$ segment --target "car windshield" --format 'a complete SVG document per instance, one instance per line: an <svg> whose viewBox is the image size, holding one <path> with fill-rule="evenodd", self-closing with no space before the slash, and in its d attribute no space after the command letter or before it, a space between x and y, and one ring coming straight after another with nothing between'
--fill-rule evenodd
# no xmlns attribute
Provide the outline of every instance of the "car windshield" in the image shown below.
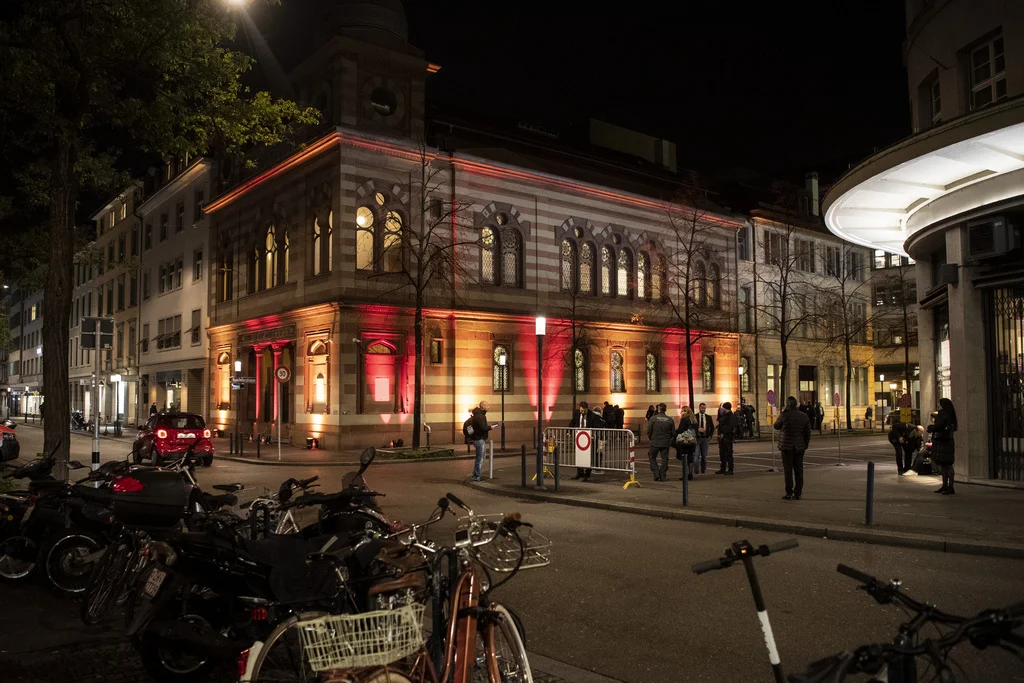
<svg viewBox="0 0 1024 683"><path fill-rule="evenodd" d="M174 429L202 429L206 426L203 420L199 415L167 415L159 417L157 425L159 427Z"/></svg>

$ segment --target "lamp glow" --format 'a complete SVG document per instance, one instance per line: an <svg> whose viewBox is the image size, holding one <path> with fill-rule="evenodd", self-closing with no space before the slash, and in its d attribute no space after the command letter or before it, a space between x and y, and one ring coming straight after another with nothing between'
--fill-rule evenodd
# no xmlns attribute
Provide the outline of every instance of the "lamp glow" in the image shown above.
<svg viewBox="0 0 1024 683"><path fill-rule="evenodd" d="M234 369L236 373L240 373L242 368L242 364L241 360L236 360L234 363Z"/></svg>
<svg viewBox="0 0 1024 683"><path fill-rule="evenodd" d="M537 336L544 336L546 333L546 317L537 317L535 325L536 333Z"/></svg>

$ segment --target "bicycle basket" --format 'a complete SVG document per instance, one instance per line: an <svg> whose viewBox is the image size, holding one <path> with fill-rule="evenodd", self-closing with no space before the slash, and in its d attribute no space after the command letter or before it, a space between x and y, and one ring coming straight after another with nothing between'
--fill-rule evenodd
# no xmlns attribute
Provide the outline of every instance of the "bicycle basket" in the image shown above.
<svg viewBox="0 0 1024 683"><path fill-rule="evenodd" d="M514 572L522 551L523 559L519 570L543 567L550 564L551 541L533 527L522 526L517 529L523 548L514 534L497 533L505 514L492 514L459 518L455 537L470 538L477 560L490 570L496 572Z"/></svg>
<svg viewBox="0 0 1024 683"><path fill-rule="evenodd" d="M424 605L414 604L391 610L374 611L352 615L334 615L296 623L303 649L313 671L321 671L386 665L402 659L414 653L422 647L424 640L422 630Z"/></svg>

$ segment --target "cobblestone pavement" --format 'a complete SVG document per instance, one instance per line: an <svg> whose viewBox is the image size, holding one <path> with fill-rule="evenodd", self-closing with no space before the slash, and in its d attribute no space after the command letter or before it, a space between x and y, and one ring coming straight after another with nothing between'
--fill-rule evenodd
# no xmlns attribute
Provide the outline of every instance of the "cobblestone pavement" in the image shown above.
<svg viewBox="0 0 1024 683"><path fill-rule="evenodd" d="M144 670L141 660L131 645L123 640L107 640L43 650L23 654L14 659L0 659L0 680L4 683L154 683ZM564 679L542 672L533 670L534 683L570 683ZM212 683L229 683L237 679L233 671L229 668L211 678Z"/></svg>

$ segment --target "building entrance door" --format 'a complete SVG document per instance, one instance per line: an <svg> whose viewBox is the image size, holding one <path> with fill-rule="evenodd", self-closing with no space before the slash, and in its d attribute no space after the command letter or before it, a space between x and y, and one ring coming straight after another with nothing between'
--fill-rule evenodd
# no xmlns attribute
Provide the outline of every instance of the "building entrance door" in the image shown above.
<svg viewBox="0 0 1024 683"><path fill-rule="evenodd" d="M798 367L799 395L798 400L801 404L806 403L813 404L818 400L817 387L817 366L810 366L800 365Z"/></svg>
<svg viewBox="0 0 1024 683"><path fill-rule="evenodd" d="M990 328L991 340L989 358L989 388L992 411L992 474L993 478L1024 482L1024 285L991 290L989 294Z"/></svg>

